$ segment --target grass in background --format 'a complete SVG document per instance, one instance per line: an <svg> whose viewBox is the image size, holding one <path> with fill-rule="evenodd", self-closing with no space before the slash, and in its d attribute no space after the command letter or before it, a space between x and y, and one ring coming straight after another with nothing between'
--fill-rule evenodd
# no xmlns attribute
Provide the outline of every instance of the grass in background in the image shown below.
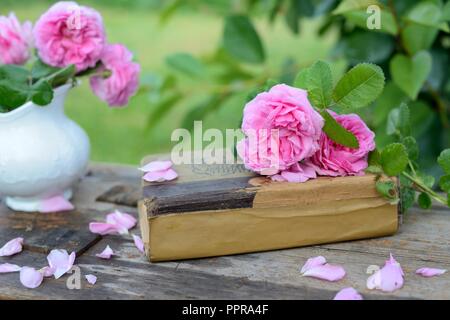
<svg viewBox="0 0 450 320"><path fill-rule="evenodd" d="M183 104L171 111L168 116L149 132L145 130L147 120L152 111L145 95L135 96L127 108L119 109L110 109L93 95L86 80L69 94L66 110L68 115L85 129L91 138L92 150L92 160L133 164L137 164L144 155L157 152L169 151L171 146L170 137L172 130L178 127L183 115L189 108L189 104ZM212 52L216 48L222 32L222 20L218 17L192 13L186 13L175 15L166 26L159 26L157 13L152 10L113 8L102 5L94 5L103 15L110 43L120 42L129 47L135 54L136 58L142 67L142 74L165 71L164 59L167 54L181 51L199 54ZM264 38L269 66L278 67L286 56L294 57L301 65L307 65L317 59L326 57L334 41L334 37L320 38L315 34L316 24L308 22L302 25L301 35L296 37L290 33L284 25L284 21L279 18L279 23L272 27L267 26L266 21L258 21L257 26ZM236 128L241 117L243 107L240 99L232 99L217 113L206 118L205 127ZM2 5L0 14L4 15L14 10L20 20L28 19L34 21L48 8L48 4L32 0L10 4Z"/></svg>

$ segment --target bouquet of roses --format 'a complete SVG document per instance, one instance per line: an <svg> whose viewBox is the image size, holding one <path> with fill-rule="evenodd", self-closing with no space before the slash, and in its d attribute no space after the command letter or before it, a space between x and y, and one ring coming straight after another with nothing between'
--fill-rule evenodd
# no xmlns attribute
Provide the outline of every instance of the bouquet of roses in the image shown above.
<svg viewBox="0 0 450 320"><path fill-rule="evenodd" d="M29 21L21 25L13 13L8 16L0 16L0 112L9 112L30 101L40 106L48 105L53 100L53 89L64 84L72 82L77 78L83 76L90 76L90 84L93 91L99 98L105 101L111 106L123 106L127 104L130 97L135 94L139 84L140 66L132 61L133 55L126 47L120 44L108 44L102 18L97 11L89 7L81 6L74 2L58 2L42 15L33 27ZM31 55L34 47L35 55ZM22 67L26 65L31 67Z"/></svg>
<svg viewBox="0 0 450 320"><path fill-rule="evenodd" d="M438 160L445 174L439 179L440 188L447 194L447 199L434 191L434 177L421 173L416 162L419 151L416 141L411 135L408 106L404 104L395 109L390 116L388 131L397 137L398 142L385 146L381 152L376 149L375 135L358 115L349 112L369 105L380 95L384 87L384 75L382 69L376 65L365 63L357 65L349 71L334 85L330 66L326 62L318 61L310 67L300 71L296 78L294 87L283 84L274 85L267 91L258 94L245 105L242 129L246 137L237 144L237 151L247 168L260 174L269 176L274 181L302 182L321 176L343 176L360 175L369 172L377 175L376 189L393 203L401 202L401 210L405 210L413 204L419 191L418 204L424 208L429 208L433 199L444 204L450 205L450 149L443 150ZM399 176L400 191L391 179L382 179L387 176Z"/></svg>

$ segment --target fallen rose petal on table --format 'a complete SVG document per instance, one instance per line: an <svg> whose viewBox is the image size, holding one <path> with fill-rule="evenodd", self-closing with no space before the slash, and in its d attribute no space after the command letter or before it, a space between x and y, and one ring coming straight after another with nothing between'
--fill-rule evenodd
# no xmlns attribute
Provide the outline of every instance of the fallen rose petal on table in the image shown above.
<svg viewBox="0 0 450 320"><path fill-rule="evenodd" d="M123 213L118 210L115 210L114 212L107 215L106 218L106 223L110 224L115 225L119 233L128 233L128 230L134 228L137 223L137 219L135 218L131 215L127 213Z"/></svg>
<svg viewBox="0 0 450 320"><path fill-rule="evenodd" d="M22 251L24 239L22 237L18 237L13 239L9 241L1 248L0 249L0 257L7 256L11 256L18 253Z"/></svg>
<svg viewBox="0 0 450 320"><path fill-rule="evenodd" d="M354 288L350 287L349 287L341 290L337 293L333 300L363 300L363 298Z"/></svg>
<svg viewBox="0 0 450 320"><path fill-rule="evenodd" d="M327 262L327 264L315 266L307 270L302 274L303 276L316 278L333 282L336 281L340 280L345 277L346 273L343 267L342 266L329 264Z"/></svg>
<svg viewBox="0 0 450 320"><path fill-rule="evenodd" d="M424 277L429 277L438 276L443 274L448 270L444 269L441 269L424 267L417 270L416 269L416 274L420 275Z"/></svg>
<svg viewBox="0 0 450 320"><path fill-rule="evenodd" d="M62 212L67 211L71 211L75 208L72 203L60 195L61 196L57 196L47 199L46 199L41 202L39 211L42 213Z"/></svg>
<svg viewBox="0 0 450 320"><path fill-rule="evenodd" d="M30 267L22 267L20 271L20 281L25 287L33 289L39 287L42 282L44 277L42 272L40 272Z"/></svg>
<svg viewBox="0 0 450 320"><path fill-rule="evenodd" d="M85 276L85 277L89 284L94 285L96 283L97 279L98 278L94 275L90 274L86 275Z"/></svg>
<svg viewBox="0 0 450 320"><path fill-rule="evenodd" d="M325 257L321 256L316 256L318 257L313 257L308 259L301 269L300 272L303 273L312 268L318 266L323 265L327 262L326 261Z"/></svg>
<svg viewBox="0 0 450 320"><path fill-rule="evenodd" d="M54 270L54 276L56 280L69 271L70 271L74 263L76 256L74 251L69 255L67 251L59 249L53 249L47 257L50 268Z"/></svg>
<svg viewBox="0 0 450 320"><path fill-rule="evenodd" d="M173 169L168 169L163 171L149 172L144 175L143 179L148 182L157 182L170 181L175 179L179 176L178 175Z"/></svg>
<svg viewBox="0 0 450 320"><path fill-rule="evenodd" d="M1 264L0 265L0 273L6 273L17 272L21 270L21 267L17 265L13 264L5 263Z"/></svg>
<svg viewBox="0 0 450 320"><path fill-rule="evenodd" d="M113 254L114 256L114 253L112 249L111 249L109 245L107 245L107 247L100 253L96 254L96 257L98 257L102 259L110 259Z"/></svg>
<svg viewBox="0 0 450 320"><path fill-rule="evenodd" d="M54 275L55 271L56 270L50 267L51 266L47 266L45 267L44 267L39 270L39 271L44 274L42 275L45 277L50 277Z"/></svg>
<svg viewBox="0 0 450 320"><path fill-rule="evenodd" d="M133 236L134 243L137 248L141 253L145 253L144 244L142 240L139 236L133 234L132 236Z"/></svg>
<svg viewBox="0 0 450 320"><path fill-rule="evenodd" d="M404 273L402 269L400 264L395 260L391 253L390 255L390 259L385 262L385 266L376 272L367 279L366 285L368 289L375 289L380 290L384 292L392 292L402 287L404 282Z"/></svg>
<svg viewBox="0 0 450 320"><path fill-rule="evenodd" d="M119 233L117 226L112 224L99 222L91 222L89 225L89 230L93 233L102 235L115 234Z"/></svg>

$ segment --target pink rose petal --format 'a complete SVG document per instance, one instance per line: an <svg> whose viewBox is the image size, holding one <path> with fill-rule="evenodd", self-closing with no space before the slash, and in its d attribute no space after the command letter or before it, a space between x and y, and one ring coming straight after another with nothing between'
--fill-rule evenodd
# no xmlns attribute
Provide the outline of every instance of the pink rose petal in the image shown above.
<svg viewBox="0 0 450 320"><path fill-rule="evenodd" d="M45 277L50 277L54 275L55 271L56 270L48 266L45 267L44 267L39 270L39 271L44 274L42 275Z"/></svg>
<svg viewBox="0 0 450 320"><path fill-rule="evenodd" d="M307 261L301 269L301 273L305 273L308 270L314 267L318 266L323 265L326 263L326 259L322 256L316 256L318 257L313 257L308 259Z"/></svg>
<svg viewBox="0 0 450 320"><path fill-rule="evenodd" d="M33 289L39 287L43 280L43 273L35 270L34 268L28 267L22 267L20 273L20 281L25 287Z"/></svg>
<svg viewBox="0 0 450 320"><path fill-rule="evenodd" d="M54 249L50 253L47 257L48 262L50 267L54 270L54 276L56 280L69 271L70 271L74 263L76 255L74 251L69 255L66 250Z"/></svg>
<svg viewBox="0 0 450 320"><path fill-rule="evenodd" d="M157 182L170 181L175 179L179 176L178 175L173 169L168 169L166 170L153 172L149 172L144 175L143 179L148 182Z"/></svg>
<svg viewBox="0 0 450 320"><path fill-rule="evenodd" d="M169 160L165 161L154 161L147 164L143 167L138 170L140 170L144 172L154 172L163 171L167 170L172 167L173 163Z"/></svg>
<svg viewBox="0 0 450 320"><path fill-rule="evenodd" d="M70 211L74 210L74 206L67 200L62 196L57 196L44 200L41 202L39 211L43 213L60 212L66 211Z"/></svg>
<svg viewBox="0 0 450 320"><path fill-rule="evenodd" d="M13 264L5 263L4 264L0 264L0 273L7 273L16 272L21 270L21 267L17 265Z"/></svg>
<svg viewBox="0 0 450 320"><path fill-rule="evenodd" d="M346 273L342 266L336 265L332 265L327 263L327 264L316 266L309 269L305 272L304 271L303 276L312 277L320 279L334 282L340 280L345 277Z"/></svg>
<svg viewBox="0 0 450 320"><path fill-rule="evenodd" d="M103 235L111 234L115 234L118 233L117 226L112 224L107 223L95 222L91 222L89 225L89 230L93 233Z"/></svg>
<svg viewBox="0 0 450 320"><path fill-rule="evenodd" d="M371 276L367 280L366 285L368 289L375 289L380 290L384 292L392 292L402 287L404 282L404 273L400 265L394 258L391 253L390 258L387 262L386 260L385 266L376 272Z"/></svg>
<svg viewBox="0 0 450 320"><path fill-rule="evenodd" d="M363 298L354 288L350 287L349 287L341 290L337 293L333 300L363 300Z"/></svg>
<svg viewBox="0 0 450 320"><path fill-rule="evenodd" d="M438 276L443 274L448 270L443 269L439 269L433 268L424 267L417 270L416 269L416 274L420 275L424 277L429 277Z"/></svg>
<svg viewBox="0 0 450 320"><path fill-rule="evenodd" d="M124 233L128 233L128 230L132 228L136 225L137 221L132 215L125 213L123 213L118 210L116 210L116 211L107 215L106 219L106 223L112 224L116 226L117 230L119 230L119 233L123 234Z"/></svg>
<svg viewBox="0 0 450 320"><path fill-rule="evenodd" d="M139 236L133 234L132 236L133 236L134 243L138 250L142 253L146 252L145 251L144 246L144 244L142 240Z"/></svg>
<svg viewBox="0 0 450 320"><path fill-rule="evenodd" d="M22 248L24 239L20 237L13 239L8 242L1 248L0 249L0 257L5 256L11 256L18 253L22 251Z"/></svg>
<svg viewBox="0 0 450 320"><path fill-rule="evenodd" d="M94 285L96 283L97 279L98 278L94 275L90 274L86 275L85 276L85 277L89 284Z"/></svg>
<svg viewBox="0 0 450 320"><path fill-rule="evenodd" d="M101 253L97 254L96 253L96 257L98 257L102 259L110 259L113 254L114 256L114 253L112 249L111 249L109 245L107 245L107 246Z"/></svg>

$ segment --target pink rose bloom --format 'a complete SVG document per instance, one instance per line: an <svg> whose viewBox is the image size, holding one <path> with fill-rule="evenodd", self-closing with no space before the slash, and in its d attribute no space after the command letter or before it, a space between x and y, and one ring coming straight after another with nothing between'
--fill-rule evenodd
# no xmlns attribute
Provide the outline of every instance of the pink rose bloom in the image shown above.
<svg viewBox="0 0 450 320"><path fill-rule="evenodd" d="M268 92L260 93L245 106L242 129L247 137L238 143L237 150L244 162L246 168L265 175L272 175L289 168L298 162L309 157L317 151L319 146L318 142L320 137L324 121L319 113L315 111L308 100L306 91L283 84L273 86Z"/></svg>
<svg viewBox="0 0 450 320"><path fill-rule="evenodd" d="M76 2L63 1L55 4L45 13L39 19L34 28L35 45L38 51L39 57L47 64L56 67L65 67L74 63L78 72L94 67L99 60L106 42L106 38L102 18L100 14L94 9L78 5Z"/></svg>
<svg viewBox="0 0 450 320"><path fill-rule="evenodd" d="M334 142L323 132L320 139L320 149L306 162L313 166L319 175L332 176L363 175L363 171L368 165L367 161L369 152L375 149L375 143L374 141L375 135L358 115L354 114L337 115L335 112L329 112L342 126L355 135L359 143L359 149L348 148Z"/></svg>
<svg viewBox="0 0 450 320"><path fill-rule="evenodd" d="M0 64L14 64L21 65L26 63L30 56L30 50L32 46L32 26L31 22L25 22L22 26L19 22L14 13L10 13L8 17L4 16L0 16Z"/></svg>
<svg viewBox="0 0 450 320"><path fill-rule="evenodd" d="M106 78L102 75L98 75L91 77L90 81L91 87L95 94L101 99L105 101L111 106L123 106L128 104L129 98L135 94L139 86L139 82L140 66L136 63L132 62L133 56L131 52L125 47L119 44L105 46L101 61L103 65L100 69L100 74L104 71L108 71L112 74Z"/></svg>

